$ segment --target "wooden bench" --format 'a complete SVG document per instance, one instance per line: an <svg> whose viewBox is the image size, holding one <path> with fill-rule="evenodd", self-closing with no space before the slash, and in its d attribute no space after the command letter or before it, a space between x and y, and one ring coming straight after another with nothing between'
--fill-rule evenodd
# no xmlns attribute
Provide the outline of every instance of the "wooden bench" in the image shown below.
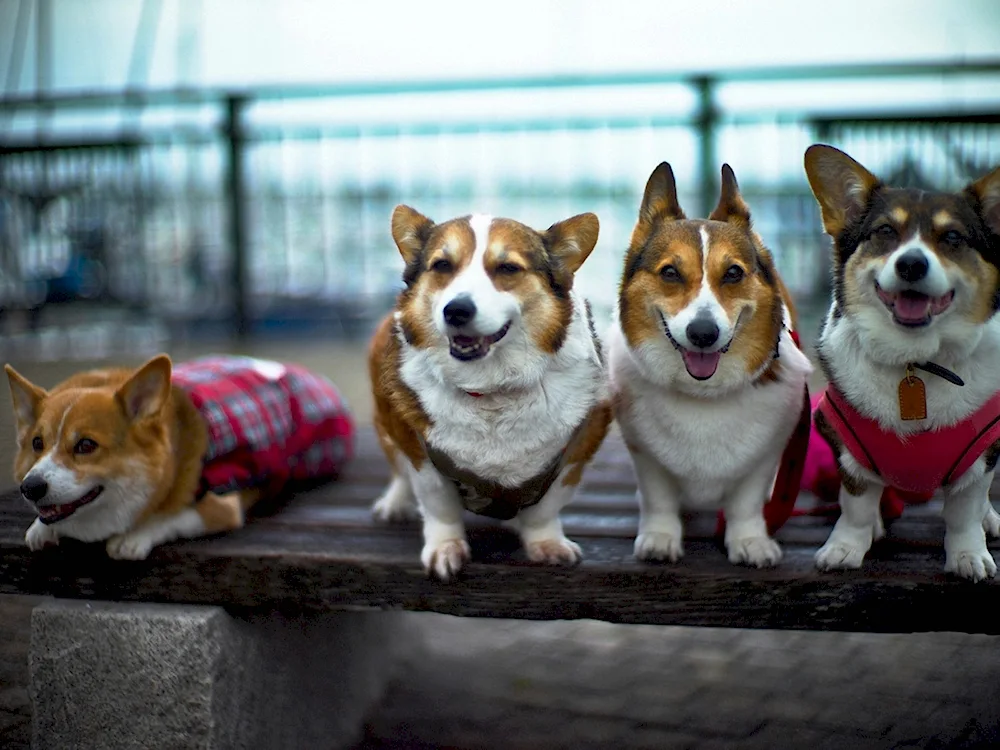
<svg viewBox="0 0 1000 750"><path fill-rule="evenodd" d="M553 568L527 563L513 534L486 519L469 516L473 561L457 580L446 584L426 578L419 563L419 525L387 526L374 524L368 509L387 479L387 467L370 430L361 430L357 457L339 481L298 495L271 514L255 518L242 530L215 538L161 546L144 562L117 562L107 559L102 545L67 544L41 553L29 553L22 538L33 516L14 490L0 496L0 594L46 594L68 599L220 605L233 613L313 613L371 608L428 611L467 616L542 619L592 618L612 622L737 627L890 632L941 631L1000 634L1000 619L987 614L1000 608L1000 582L973 584L943 575L943 523L934 504L911 508L876 545L860 571L820 574L813 569L813 554L831 531L828 517L796 516L779 533L785 556L778 568L761 571L730 565L714 535L715 516L692 517L687 525L686 558L674 565L640 564L631 555L638 516L633 472L621 439L613 432L587 472L575 502L563 514L567 534L582 545L585 561L576 568Z"/></svg>

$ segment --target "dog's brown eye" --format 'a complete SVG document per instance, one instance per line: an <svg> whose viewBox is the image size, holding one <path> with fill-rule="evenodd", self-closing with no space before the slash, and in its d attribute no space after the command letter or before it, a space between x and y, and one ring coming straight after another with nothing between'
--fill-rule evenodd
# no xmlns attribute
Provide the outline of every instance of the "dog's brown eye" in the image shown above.
<svg viewBox="0 0 1000 750"><path fill-rule="evenodd" d="M679 281L681 278L679 271L672 265L666 265L661 269L660 274L661 278L666 281Z"/></svg>
<svg viewBox="0 0 1000 750"><path fill-rule="evenodd" d="M896 231L890 224L882 224L874 230L874 234L882 238L887 239L896 236Z"/></svg>
<svg viewBox="0 0 1000 750"><path fill-rule="evenodd" d="M35 436L32 441L32 449L36 452L41 452L44 448L44 440L39 436Z"/></svg>
<svg viewBox="0 0 1000 750"><path fill-rule="evenodd" d="M446 259L442 258L435 261L431 266L431 270L440 273L450 273L453 267L451 262Z"/></svg>
<svg viewBox="0 0 1000 750"><path fill-rule="evenodd" d="M521 267L515 264L506 262L498 265L496 268L497 273L507 275L511 275L519 273L522 270Z"/></svg>
<svg viewBox="0 0 1000 750"><path fill-rule="evenodd" d="M94 452L98 448L98 444L93 440L88 438L84 438L79 440L74 447L74 453L78 455L88 455Z"/></svg>
<svg viewBox="0 0 1000 750"><path fill-rule="evenodd" d="M965 239L961 233L956 230L950 230L941 236L941 241L954 248L960 247L964 243Z"/></svg>
<svg viewBox="0 0 1000 750"><path fill-rule="evenodd" d="M743 279L745 274L742 268L736 265L733 265L727 269L723 277L723 283L737 283Z"/></svg>

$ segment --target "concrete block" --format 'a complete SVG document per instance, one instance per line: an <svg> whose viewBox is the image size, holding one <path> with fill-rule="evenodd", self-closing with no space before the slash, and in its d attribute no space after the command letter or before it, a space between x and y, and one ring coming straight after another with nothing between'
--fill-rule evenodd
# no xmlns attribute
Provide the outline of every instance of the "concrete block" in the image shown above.
<svg viewBox="0 0 1000 750"><path fill-rule="evenodd" d="M279 616L235 618L218 607L59 601L39 605L33 612L29 665L33 720L33 747L39 750L142 748L146 750L184 749L346 747L359 740L365 715L381 696L407 640L392 635L400 625L402 614L382 612L349 612L287 619Z"/></svg>

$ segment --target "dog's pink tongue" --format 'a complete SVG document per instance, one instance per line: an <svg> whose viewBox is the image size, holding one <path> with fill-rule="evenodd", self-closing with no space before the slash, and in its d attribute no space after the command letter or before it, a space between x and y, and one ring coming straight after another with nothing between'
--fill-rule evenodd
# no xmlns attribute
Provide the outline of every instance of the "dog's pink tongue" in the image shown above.
<svg viewBox="0 0 1000 750"><path fill-rule="evenodd" d="M714 374L718 366L721 356L721 352L707 353L684 351L683 354L684 363L689 374L696 379L708 379Z"/></svg>
<svg viewBox="0 0 1000 750"><path fill-rule="evenodd" d="M897 318L907 322L916 322L924 320L929 315L932 298L924 295L912 295L904 293L898 295L893 305L893 309Z"/></svg>

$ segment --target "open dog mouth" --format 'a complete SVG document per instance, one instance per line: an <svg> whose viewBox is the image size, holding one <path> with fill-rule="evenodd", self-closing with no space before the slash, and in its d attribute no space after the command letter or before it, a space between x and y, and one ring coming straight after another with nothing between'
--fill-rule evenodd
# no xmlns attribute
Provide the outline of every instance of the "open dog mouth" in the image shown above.
<svg viewBox="0 0 1000 750"><path fill-rule="evenodd" d="M36 508L40 521L44 524L51 524L65 519L72 515L78 509L94 501L102 494L104 487L99 485L80 498L69 503L56 505L40 506Z"/></svg>
<svg viewBox="0 0 1000 750"><path fill-rule="evenodd" d="M661 311L660 314L661 324L667 338L681 355L687 371L690 376L696 380L702 381L710 379L716 373L722 355L727 352L732 342L732 337L725 346L715 352L692 351L680 345L672 335L666 320Z"/></svg>
<svg viewBox="0 0 1000 750"><path fill-rule="evenodd" d="M489 351L491 346L501 340L509 330L511 322L509 321L496 332L488 336L479 337L460 335L449 336L450 350L450 355L462 361L472 361L484 357Z"/></svg>
<svg viewBox="0 0 1000 750"><path fill-rule="evenodd" d="M906 327L921 327L929 324L934 316L944 312L951 304L955 295L954 289L939 297L934 297L911 290L893 293L886 291L875 280L875 288L880 300L892 314L896 323Z"/></svg>

